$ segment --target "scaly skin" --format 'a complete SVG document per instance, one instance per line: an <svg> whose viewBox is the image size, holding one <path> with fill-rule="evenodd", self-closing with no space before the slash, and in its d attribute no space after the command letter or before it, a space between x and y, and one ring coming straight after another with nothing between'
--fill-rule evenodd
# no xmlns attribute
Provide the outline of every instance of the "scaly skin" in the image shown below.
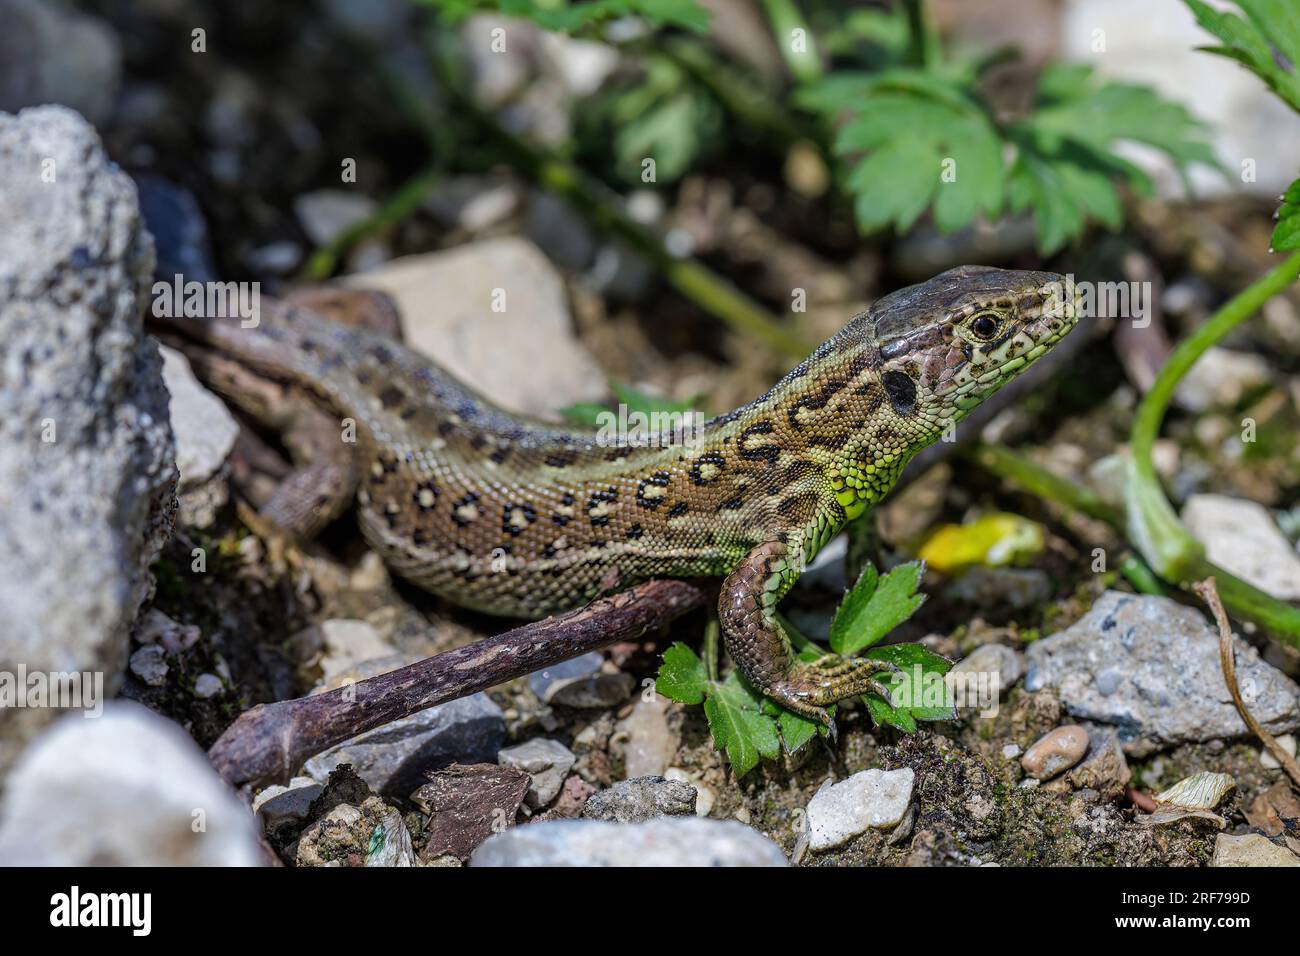
<svg viewBox="0 0 1300 956"><path fill-rule="evenodd" d="M170 331L183 333L200 374L255 415L285 424L242 378L241 368L305 395L338 420L340 462L320 474L347 474L315 485L314 514L333 514L355 493L362 532L394 572L460 605L495 614L535 618L578 606L610 588L656 577L724 576L719 609L726 649L749 682L783 706L831 725L826 706L879 687L880 663L828 657L813 664L796 663L774 611L807 562L847 523L884 497L909 459L1062 338L1075 325L1073 303L1064 303L1058 274L961 267L878 300L757 401L705 424L702 439L693 444L621 445L507 413L463 386L438 366L378 333L336 325L302 305L263 306L261 326L246 330L231 322L169 321ZM213 350L238 364L223 366ZM297 481L299 495L314 483Z"/></svg>

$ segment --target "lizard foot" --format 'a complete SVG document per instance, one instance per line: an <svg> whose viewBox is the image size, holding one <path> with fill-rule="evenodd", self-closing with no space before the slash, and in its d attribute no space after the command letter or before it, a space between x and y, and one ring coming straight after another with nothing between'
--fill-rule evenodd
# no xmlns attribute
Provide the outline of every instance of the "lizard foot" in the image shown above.
<svg viewBox="0 0 1300 956"><path fill-rule="evenodd" d="M782 706L827 727L834 739L836 733L834 720L826 709L830 704L869 692L891 701L890 689L876 676L882 672L895 673L900 669L890 662L828 653L815 661L793 664L784 677L765 689L765 693Z"/></svg>

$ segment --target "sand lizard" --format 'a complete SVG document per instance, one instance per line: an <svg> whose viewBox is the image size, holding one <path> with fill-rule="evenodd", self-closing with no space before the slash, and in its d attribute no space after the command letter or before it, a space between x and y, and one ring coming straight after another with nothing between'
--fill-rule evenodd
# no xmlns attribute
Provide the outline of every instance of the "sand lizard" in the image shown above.
<svg viewBox="0 0 1300 956"><path fill-rule="evenodd" d="M306 392L317 406L316 435L323 420L341 441L310 441L316 455L337 451L299 474L272 517L309 532L355 500L362 534L394 572L456 604L495 614L534 618L582 605L616 580L621 587L653 577L723 577L718 608L725 647L746 680L780 705L833 726L825 708L840 699L880 689L881 663L832 655L812 664L796 661L775 611L806 563L846 524L885 496L910 458L1058 342L1077 321L1060 275L966 266L881 298L753 403L707 422L694 443L618 443L506 412L389 336L327 321L319 303L263 305L260 326L248 330L228 321L171 320L170 332L181 332L202 376L248 411L277 425L274 397L257 396L239 370ZM235 365L203 365L204 350L233 358Z"/></svg>

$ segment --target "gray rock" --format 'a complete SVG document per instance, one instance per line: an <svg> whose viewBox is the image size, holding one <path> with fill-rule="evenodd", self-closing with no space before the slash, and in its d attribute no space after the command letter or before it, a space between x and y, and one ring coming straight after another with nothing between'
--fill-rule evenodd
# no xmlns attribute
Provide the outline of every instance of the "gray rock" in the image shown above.
<svg viewBox="0 0 1300 956"><path fill-rule="evenodd" d="M602 708L622 703L630 694L634 685L633 676L623 673L607 673L603 671L604 658L599 653L593 652L533 673L529 678L530 689L545 703L581 708Z"/></svg>
<svg viewBox="0 0 1300 956"><path fill-rule="evenodd" d="M200 486L218 473L231 451L239 432L239 426L222 401L200 384L191 370L188 360L180 353L166 347L160 347L163 360L162 376L169 394L169 413L175 438L177 467L179 471L179 491L183 493Z"/></svg>
<svg viewBox="0 0 1300 956"><path fill-rule="evenodd" d="M527 800L529 806L535 808L547 806L557 796L569 771L576 761L576 757L568 748L556 741L543 738L535 738L513 747L502 749L498 755L498 764L527 773L531 779Z"/></svg>
<svg viewBox="0 0 1300 956"><path fill-rule="evenodd" d="M1200 612L1165 598L1106 591L1083 618L1064 631L1029 645L1026 690L1056 689L1068 711L1075 717L1115 725L1126 754L1141 757L1169 745L1236 737L1247 733L1223 683L1218 658L1218 635ZM1243 698L1267 730L1278 735L1300 727L1300 687L1261 659L1253 647L1235 638L1237 672Z"/></svg>
<svg viewBox="0 0 1300 956"><path fill-rule="evenodd" d="M196 743L174 723L132 702L110 702L97 720L67 714L34 740L11 771L0 807L0 858L10 865L105 866L216 866L259 865L263 860L255 818L218 776Z"/></svg>
<svg viewBox="0 0 1300 956"><path fill-rule="evenodd" d="M914 771L909 767L888 772L874 768L856 774L841 782L823 787L811 799L807 808L807 822L809 829L809 849L819 851L841 846L870 828L892 829L903 820L911 800L915 779Z"/></svg>
<svg viewBox="0 0 1300 956"><path fill-rule="evenodd" d="M1066 725L1050 731L1029 747L1021 759L1021 765L1029 775L1043 781L1048 780L1079 763L1087 752L1089 741L1088 730L1078 725Z"/></svg>
<svg viewBox="0 0 1300 956"><path fill-rule="evenodd" d="M608 789L600 791L588 798L583 810L583 816L590 819L627 823L637 823L663 816L683 816L696 814L696 788L681 781L668 780L661 776L649 776L619 781Z"/></svg>
<svg viewBox="0 0 1300 956"><path fill-rule="evenodd" d="M1208 559L1279 599L1289 601L1300 599L1300 558L1277 526L1266 508L1254 501L1213 494L1197 494L1188 499L1182 511L1182 519L1192 535L1205 545Z"/></svg>
<svg viewBox="0 0 1300 956"><path fill-rule="evenodd" d="M271 785L262 790L252 801L252 810L260 816L265 828L269 831L285 825L301 822L308 817L311 804L325 790L323 785L308 777L294 777L289 786Z"/></svg>
<svg viewBox="0 0 1300 956"><path fill-rule="evenodd" d="M7 493L0 528L0 661L24 664L29 671L102 671L109 694L117 689L127 661L129 628L152 582L149 569L171 529L176 470L158 347L141 328L153 265L149 235L143 230L131 181L105 157L95 131L70 109L42 106L0 120L0 220L0 374L0 486ZM4 709L0 714L0 774L16 755L18 742L56 714L50 709Z"/></svg>
<svg viewBox="0 0 1300 956"><path fill-rule="evenodd" d="M1214 852L1210 865L1214 867L1300 867L1300 857L1286 848L1273 843L1261 834L1248 834L1236 836L1221 833L1216 836Z"/></svg>
<svg viewBox="0 0 1300 956"><path fill-rule="evenodd" d="M664 817L633 825L589 820L560 820L512 828L485 841L472 855L470 866L525 867L548 866L670 867L679 866L788 866L788 861L778 845L768 838L739 822L709 820L696 817Z"/></svg>
<svg viewBox="0 0 1300 956"><path fill-rule="evenodd" d="M376 792L404 799L424 782L426 772L443 768L454 762L467 763L494 762L505 735L504 714L485 694L480 693L425 710L355 737L308 760L304 767L305 773L322 783L326 782L332 769L349 762L357 774Z"/></svg>
<svg viewBox="0 0 1300 956"><path fill-rule="evenodd" d="M55 103L74 108L96 124L105 122L111 114L121 75L121 49L115 33L103 20L72 11L68 5L52 0L0 0L0 21L5 25L0 34L0 111L15 112L23 108Z"/></svg>
<svg viewBox="0 0 1300 956"><path fill-rule="evenodd" d="M604 398L605 376L591 354L575 339L563 280L539 249L524 239L510 237L478 241L440 252L401 258L347 280L350 285L389 293L402 316L407 341L413 348L432 357L467 384L511 410L544 415L576 402Z"/></svg>
<svg viewBox="0 0 1300 956"><path fill-rule="evenodd" d="M989 675L989 679L996 675L1000 694L1004 694L1024 675L1025 667L1023 655L1015 650L1002 644L988 643L979 646L966 657L953 666L950 673L964 677L968 675Z"/></svg>

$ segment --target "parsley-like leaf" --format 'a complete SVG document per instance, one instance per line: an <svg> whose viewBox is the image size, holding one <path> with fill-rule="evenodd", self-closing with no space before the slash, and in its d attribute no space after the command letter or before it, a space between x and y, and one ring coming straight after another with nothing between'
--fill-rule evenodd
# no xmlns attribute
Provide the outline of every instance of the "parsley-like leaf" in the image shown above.
<svg viewBox="0 0 1300 956"><path fill-rule="evenodd" d="M1255 73L1295 110L1300 111L1300 8L1293 0L1235 0L1236 5L1246 14L1245 20L1234 11L1217 9L1200 0L1184 0L1200 26L1217 37L1224 45L1201 48L1208 52L1234 59Z"/></svg>
<svg viewBox="0 0 1300 956"><path fill-rule="evenodd" d="M882 674L882 682L891 687L892 702L888 702L873 694L863 697L876 724L893 726L907 733L915 732L917 720L929 721L955 719L956 710L952 695L943 678L952 665L950 661L914 642L874 648L865 656L873 659L886 660L901 668L892 681Z"/></svg>
<svg viewBox="0 0 1300 956"><path fill-rule="evenodd" d="M705 664L688 646L680 642L676 642L665 651L662 664L656 682L656 690L668 698L689 704L698 704L704 700L709 681Z"/></svg>
<svg viewBox="0 0 1300 956"><path fill-rule="evenodd" d="M875 569L868 566L839 608L831 627L830 645L838 654L851 655L875 644L914 613L925 600L925 595L915 593L924 569L920 562L909 562L896 568L877 580Z"/></svg>
<svg viewBox="0 0 1300 956"><path fill-rule="evenodd" d="M716 747L725 751L736 775L743 776L756 766L760 758L775 759L780 755L781 745L773 719L762 712L762 700L743 681L734 670L724 682L712 684L704 706Z"/></svg>

